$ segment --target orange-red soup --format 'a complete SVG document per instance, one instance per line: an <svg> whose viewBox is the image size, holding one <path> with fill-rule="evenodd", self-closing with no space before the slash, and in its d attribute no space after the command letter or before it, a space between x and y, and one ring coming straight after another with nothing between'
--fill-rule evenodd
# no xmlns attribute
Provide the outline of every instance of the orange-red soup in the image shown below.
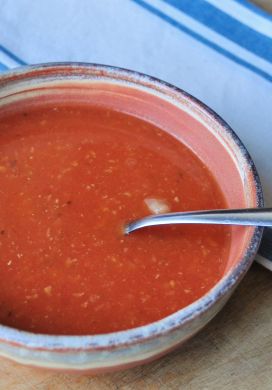
<svg viewBox="0 0 272 390"><path fill-rule="evenodd" d="M121 232L124 222L150 214L145 201L148 198L160 199L168 205L171 211L217 208L227 207L224 198L213 176L196 155L179 141L151 123L124 113L96 106L45 103L39 106L21 105L2 112L0 119L0 323L24 330L50 334L97 334L132 328L158 320L186 306L206 293L222 276L226 264L229 247L229 229L221 226L175 226L148 228L125 237Z"/></svg>

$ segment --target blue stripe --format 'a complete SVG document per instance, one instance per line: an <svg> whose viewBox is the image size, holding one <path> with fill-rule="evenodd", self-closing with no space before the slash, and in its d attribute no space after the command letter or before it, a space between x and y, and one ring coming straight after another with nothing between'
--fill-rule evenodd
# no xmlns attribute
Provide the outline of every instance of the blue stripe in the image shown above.
<svg viewBox="0 0 272 390"><path fill-rule="evenodd" d="M245 25L204 0L163 0L168 4L185 13L199 22L218 33L267 61L272 62L272 39L264 35ZM272 23L271 25L271 32L272 30Z"/></svg>
<svg viewBox="0 0 272 390"><path fill-rule="evenodd" d="M0 63L0 71L3 71L8 69L4 64Z"/></svg>
<svg viewBox="0 0 272 390"><path fill-rule="evenodd" d="M17 62L20 65L27 65L26 62L25 62L21 59L11 52L6 48L2 45L0 43L0 50L8 56L13 60Z"/></svg>
<svg viewBox="0 0 272 390"><path fill-rule="evenodd" d="M264 231L262 241L259 250L259 254L268 260L272 261L272 228L265 228Z"/></svg>
<svg viewBox="0 0 272 390"><path fill-rule="evenodd" d="M257 74L263 78L271 82L272 80L272 76L258 68L243 60L242 60L226 50L217 45L198 34L188 28L162 12L154 7L146 3L142 0L131 0L140 6L144 8L155 15L159 17L163 20L168 23L202 43L218 52L228 58L240 65L248 69Z"/></svg>
<svg viewBox="0 0 272 390"><path fill-rule="evenodd" d="M254 12L267 19L271 22L272 22L272 16L262 9L254 4L246 0L233 0L245 7Z"/></svg>

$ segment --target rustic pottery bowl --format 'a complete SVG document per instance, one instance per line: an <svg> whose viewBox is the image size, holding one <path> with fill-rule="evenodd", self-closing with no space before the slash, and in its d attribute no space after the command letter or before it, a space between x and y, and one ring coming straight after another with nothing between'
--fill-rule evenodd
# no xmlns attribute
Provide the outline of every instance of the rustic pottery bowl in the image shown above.
<svg viewBox="0 0 272 390"><path fill-rule="evenodd" d="M86 102L91 102L94 95L99 104L118 108L156 123L194 150L210 169L223 190L229 207L261 207L263 203L261 185L253 163L243 144L225 122L211 110L191 96L179 89L166 83L148 76L127 70L92 64L65 63L32 66L8 72L0 76L0 111L6 103L33 97L32 104L50 94L67 101L80 98ZM150 361L177 347L207 324L224 305L252 263L262 237L262 227L233 227L228 261L222 279L204 296L190 305L159 321L141 327L109 334L82 336L58 336L35 334L0 325L0 355L21 363L37 367L79 372L87 371L94 373L126 368Z"/></svg>

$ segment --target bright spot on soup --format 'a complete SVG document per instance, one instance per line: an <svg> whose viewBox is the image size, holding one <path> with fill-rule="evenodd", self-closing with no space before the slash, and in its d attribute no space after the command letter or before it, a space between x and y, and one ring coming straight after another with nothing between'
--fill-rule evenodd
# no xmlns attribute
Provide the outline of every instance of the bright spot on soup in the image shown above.
<svg viewBox="0 0 272 390"><path fill-rule="evenodd" d="M96 334L128 329L158 320L193 302L209 290L221 277L226 265L230 239L229 228L220 226L173 226L145 229L125 237L121 233L124 222L150 214L148 200L157 200L171 211L217 208L227 207L224 198L213 176L194 153L173 137L147 121L103 107L73 103L67 104L46 103L35 106L25 103L3 111L0 120L0 323L28 331L51 334Z"/></svg>

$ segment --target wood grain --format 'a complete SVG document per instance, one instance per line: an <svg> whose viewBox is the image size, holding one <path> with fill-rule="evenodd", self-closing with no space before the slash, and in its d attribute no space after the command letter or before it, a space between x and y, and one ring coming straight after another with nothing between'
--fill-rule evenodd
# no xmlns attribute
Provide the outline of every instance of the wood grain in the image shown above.
<svg viewBox="0 0 272 390"><path fill-rule="evenodd" d="M265 10L271 13L272 13L272 0L255 0L251 2L254 3Z"/></svg>
<svg viewBox="0 0 272 390"><path fill-rule="evenodd" d="M99 376L76 376L37 370L25 367L0 359L0 390L56 390L71 389L78 390L93 389L97 390L142 389L154 390L161 389L211 390L215 389L234 390L271 390L272 383L272 274L255 263L227 305L209 325L180 349L163 358L148 365L121 372Z"/></svg>

